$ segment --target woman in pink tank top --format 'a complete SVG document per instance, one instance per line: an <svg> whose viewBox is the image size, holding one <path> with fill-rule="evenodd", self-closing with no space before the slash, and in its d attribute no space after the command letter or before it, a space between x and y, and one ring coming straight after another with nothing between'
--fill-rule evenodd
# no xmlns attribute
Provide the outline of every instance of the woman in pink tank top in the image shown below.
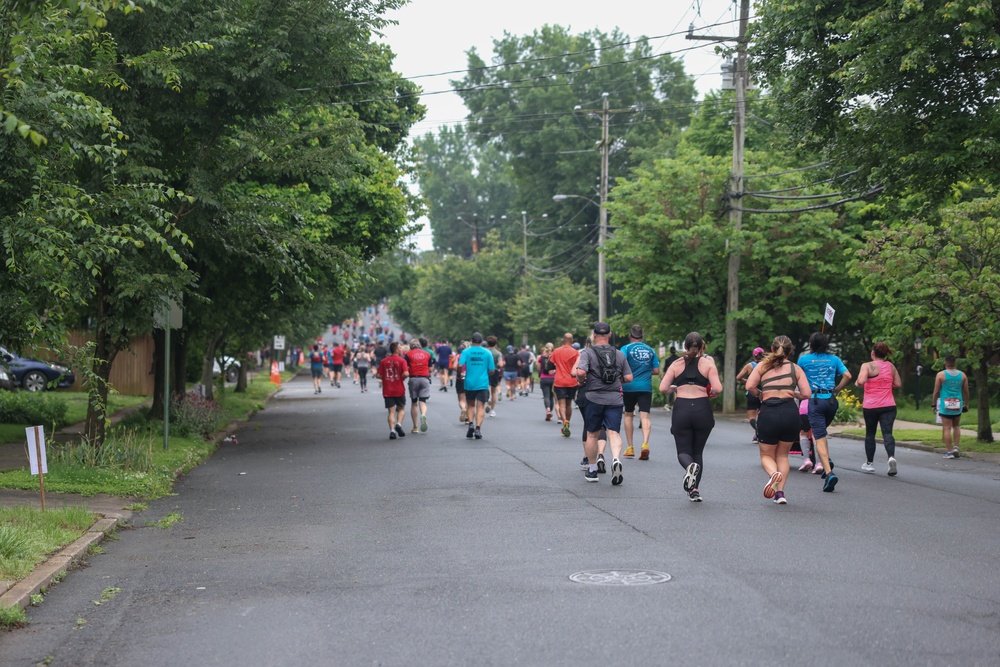
<svg viewBox="0 0 1000 667"><path fill-rule="evenodd" d="M896 476L897 464L894 456L895 442L892 432L897 410L893 390L901 387L902 383L898 370L886 358L892 353L886 343L881 342L874 344L871 354L871 362L862 365L856 384L864 389L864 396L862 405L866 428L865 445L867 461L861 467L863 472L875 473L873 462L876 449L876 429L881 428L884 445L888 459L888 476Z"/></svg>

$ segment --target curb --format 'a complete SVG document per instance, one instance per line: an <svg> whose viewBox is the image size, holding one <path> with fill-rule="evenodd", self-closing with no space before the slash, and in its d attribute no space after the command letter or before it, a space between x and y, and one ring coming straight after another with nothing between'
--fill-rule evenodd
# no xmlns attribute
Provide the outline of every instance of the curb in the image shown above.
<svg viewBox="0 0 1000 667"><path fill-rule="evenodd" d="M15 583L0 598L0 608L19 607L25 610L30 604L32 596L49 587L56 576L72 568L85 558L91 546L101 543L112 530L129 517L124 514L119 517L110 517L104 516L93 524L84 535L40 564L25 578Z"/></svg>

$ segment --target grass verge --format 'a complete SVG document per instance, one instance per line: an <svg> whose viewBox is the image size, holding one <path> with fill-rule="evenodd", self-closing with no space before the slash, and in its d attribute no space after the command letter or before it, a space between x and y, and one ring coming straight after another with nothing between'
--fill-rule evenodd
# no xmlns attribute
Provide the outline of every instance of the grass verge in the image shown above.
<svg viewBox="0 0 1000 667"><path fill-rule="evenodd" d="M893 434L897 441L918 442L937 447L944 447L940 429L929 430L925 429L903 429L899 430L893 430ZM978 442L974 436L962 435L959 447L962 451L989 453L1000 453L1000 442L986 443ZM845 429L842 433L865 436L865 429Z"/></svg>
<svg viewBox="0 0 1000 667"><path fill-rule="evenodd" d="M78 506L44 510L24 506L20 507L0 508L0 579L17 580L26 576L51 553L79 538L94 522L95 516L84 508Z"/></svg>

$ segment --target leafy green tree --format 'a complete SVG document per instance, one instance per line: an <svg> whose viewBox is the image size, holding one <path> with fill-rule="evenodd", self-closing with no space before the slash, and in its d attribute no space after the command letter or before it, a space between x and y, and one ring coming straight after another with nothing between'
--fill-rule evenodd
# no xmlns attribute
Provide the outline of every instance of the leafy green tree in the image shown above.
<svg viewBox="0 0 1000 667"><path fill-rule="evenodd" d="M875 305L873 316L888 337L899 345L909 347L918 334L940 350L966 357L973 367L978 411L978 440L993 442L989 405L990 364L1000 349L1000 284L1000 197L993 192L971 200L946 206L936 215L926 215L873 231L851 270L872 297Z"/></svg>
<svg viewBox="0 0 1000 667"><path fill-rule="evenodd" d="M596 288L585 283L575 283L565 275L549 280L528 280L527 289L513 299L509 306L510 323L518 343L524 336L529 343L539 345L550 342L558 346L561 336L566 332L582 333L589 330L594 322L593 317L597 299Z"/></svg>
<svg viewBox="0 0 1000 667"><path fill-rule="evenodd" d="M1000 155L1000 109L996 74L1000 60L1000 18L997 4L986 0L926 2L867 0L827 3L792 0L761 2L749 36L751 71L768 85L792 143L807 147L846 170L858 169L851 181L858 190L881 184L891 193L922 192L933 201L943 201L957 182L980 178L996 183L996 164Z"/></svg>

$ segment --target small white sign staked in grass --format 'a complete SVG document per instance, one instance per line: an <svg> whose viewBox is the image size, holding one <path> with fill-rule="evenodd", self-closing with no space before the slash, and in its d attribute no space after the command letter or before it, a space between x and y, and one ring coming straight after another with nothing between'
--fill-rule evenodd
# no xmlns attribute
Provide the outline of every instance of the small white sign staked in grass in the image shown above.
<svg viewBox="0 0 1000 667"><path fill-rule="evenodd" d="M44 511L45 507L44 474L48 473L47 466L47 459L45 443L44 426L34 426L26 428L26 433L28 445L29 461L31 474L39 476L41 499L41 506Z"/></svg>

